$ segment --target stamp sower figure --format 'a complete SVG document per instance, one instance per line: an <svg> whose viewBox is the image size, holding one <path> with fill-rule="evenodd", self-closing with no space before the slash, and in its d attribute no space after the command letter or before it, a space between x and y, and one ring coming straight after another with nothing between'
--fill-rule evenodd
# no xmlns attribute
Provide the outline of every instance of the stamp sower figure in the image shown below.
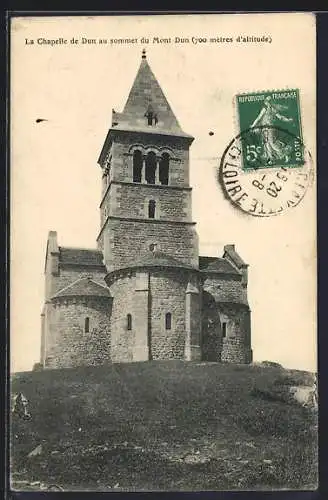
<svg viewBox="0 0 328 500"><path fill-rule="evenodd" d="M283 115L279 112L287 108L287 106L271 103L271 96L267 96L264 101L264 105L256 118L252 124L251 128L259 126L264 127L255 131L262 135L262 139L264 152L264 158L268 164L273 164L274 160L285 158L286 164L289 159L288 153L289 154L291 149L290 146L285 144L276 138L275 131L273 127L276 119L285 122L293 122L292 118Z"/></svg>

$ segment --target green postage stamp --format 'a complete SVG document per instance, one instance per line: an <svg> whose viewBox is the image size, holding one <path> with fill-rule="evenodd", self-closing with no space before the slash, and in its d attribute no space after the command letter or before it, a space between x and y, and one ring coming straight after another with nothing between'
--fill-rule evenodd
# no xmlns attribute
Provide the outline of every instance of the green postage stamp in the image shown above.
<svg viewBox="0 0 328 500"><path fill-rule="evenodd" d="M258 92L250 94L243 94L237 95L237 103L242 149L242 167L244 171L262 168L283 167L290 168L301 167L304 163L304 147L302 139L302 132L298 89L289 89L291 90Z"/></svg>

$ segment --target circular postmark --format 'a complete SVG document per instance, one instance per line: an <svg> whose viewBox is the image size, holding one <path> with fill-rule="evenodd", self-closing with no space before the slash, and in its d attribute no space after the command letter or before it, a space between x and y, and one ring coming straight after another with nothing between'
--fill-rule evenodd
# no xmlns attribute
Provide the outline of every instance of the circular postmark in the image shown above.
<svg viewBox="0 0 328 500"><path fill-rule="evenodd" d="M232 140L225 150L219 166L218 177L226 198L243 211L251 215L265 217L282 214L287 210L298 205L304 197L313 178L313 168L311 155L304 146L303 141L288 131L276 127L264 126L249 129L242 132Z"/></svg>

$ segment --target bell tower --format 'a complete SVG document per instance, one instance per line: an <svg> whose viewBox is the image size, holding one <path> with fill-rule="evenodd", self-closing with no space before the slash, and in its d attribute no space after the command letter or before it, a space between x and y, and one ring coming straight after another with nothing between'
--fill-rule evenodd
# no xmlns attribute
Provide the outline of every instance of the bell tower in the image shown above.
<svg viewBox="0 0 328 500"><path fill-rule="evenodd" d="M189 148L194 138L183 131L148 63L145 50L143 49L141 63L122 113L112 110L112 123L104 143L98 162L102 170L102 194L100 206L100 231L97 239L98 247L103 253L108 272L131 266L141 256L155 250L173 257L183 265L198 268L198 240L192 216L192 189L189 183Z"/></svg>

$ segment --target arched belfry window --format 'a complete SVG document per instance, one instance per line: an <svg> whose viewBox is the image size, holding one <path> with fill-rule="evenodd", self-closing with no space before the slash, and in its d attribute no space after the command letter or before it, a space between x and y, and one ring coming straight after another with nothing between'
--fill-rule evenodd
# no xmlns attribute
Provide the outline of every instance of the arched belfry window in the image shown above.
<svg viewBox="0 0 328 500"><path fill-rule="evenodd" d="M131 314L127 314L127 330L132 330L132 316Z"/></svg>
<svg viewBox="0 0 328 500"><path fill-rule="evenodd" d="M140 150L135 150L133 154L133 182L141 183L142 169L143 163L142 154Z"/></svg>
<svg viewBox="0 0 328 500"><path fill-rule="evenodd" d="M150 200L148 204L148 217L151 218L155 218L156 207L156 203L155 200Z"/></svg>
<svg viewBox="0 0 328 500"><path fill-rule="evenodd" d="M165 318L165 328L166 330L170 330L172 325L172 317L171 313L166 313Z"/></svg>
<svg viewBox="0 0 328 500"><path fill-rule="evenodd" d="M156 172L157 162L156 158L156 154L153 152L149 152L146 157L145 167L146 169L145 174L146 182L149 184L155 184Z"/></svg>
<svg viewBox="0 0 328 500"><path fill-rule="evenodd" d="M169 154L167 153L163 153L159 163L159 180L162 185L168 185L169 177Z"/></svg>
<svg viewBox="0 0 328 500"><path fill-rule="evenodd" d="M90 318L88 317L85 318L85 322L84 329L85 333L89 333L90 327Z"/></svg>

